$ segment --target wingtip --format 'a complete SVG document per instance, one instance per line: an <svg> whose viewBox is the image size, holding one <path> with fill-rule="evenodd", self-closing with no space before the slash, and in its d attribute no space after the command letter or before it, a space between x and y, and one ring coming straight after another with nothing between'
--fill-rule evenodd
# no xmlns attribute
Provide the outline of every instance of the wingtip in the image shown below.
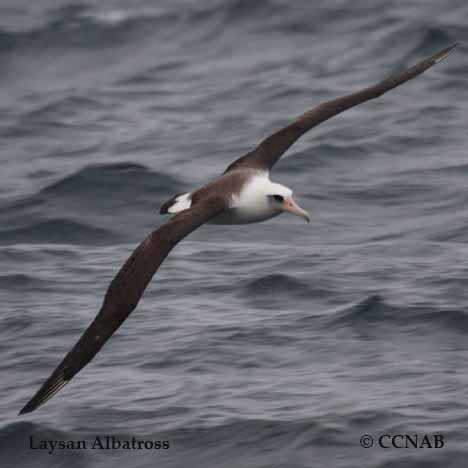
<svg viewBox="0 0 468 468"><path fill-rule="evenodd" d="M32 409L28 409L26 404L19 412L18 415L19 416L29 413L33 411Z"/></svg>
<svg viewBox="0 0 468 468"><path fill-rule="evenodd" d="M458 45L458 43L457 42L442 50L433 56L434 63L437 63L443 60L449 56L452 52Z"/></svg>
<svg viewBox="0 0 468 468"><path fill-rule="evenodd" d="M21 415L29 413L40 407L65 386L68 382L61 373L57 375L52 375L39 390L27 403L20 411L17 415Z"/></svg>
<svg viewBox="0 0 468 468"><path fill-rule="evenodd" d="M41 404L35 404L37 403L33 400L35 399L31 399L19 412L18 414L19 416L30 413L36 409Z"/></svg>

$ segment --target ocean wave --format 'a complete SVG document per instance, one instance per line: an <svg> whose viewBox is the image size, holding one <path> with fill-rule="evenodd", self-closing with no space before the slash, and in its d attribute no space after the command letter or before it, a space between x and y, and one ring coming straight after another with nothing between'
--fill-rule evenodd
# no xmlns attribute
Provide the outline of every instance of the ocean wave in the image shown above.
<svg viewBox="0 0 468 468"><path fill-rule="evenodd" d="M288 8L284 3L272 0L260 0L253 3L246 0L227 0L206 4L192 3L157 5L141 5L130 8L123 6L92 6L83 2L41 11L42 23L33 22L34 26L14 29L0 28L0 52L36 51L48 53L52 50L83 49L92 53L98 49L122 47L131 43L141 45L150 39L173 40L188 47L194 42L202 42L212 45L216 43L216 38L228 30L235 31L238 26L257 33L271 32L275 31L290 34L318 35L324 27L332 28L341 27L346 22L364 30L368 28L366 18L373 18L374 11L366 7L344 5L338 15L335 7L319 6L308 11L301 8ZM448 30L423 23L419 29L419 42L406 57L429 53L439 46L445 46L456 39ZM392 28L386 31L385 40L375 41L374 48L386 50L391 39L399 37L407 31L395 17L385 18Z"/></svg>
<svg viewBox="0 0 468 468"><path fill-rule="evenodd" d="M88 166L51 184L40 191L38 195L50 197L77 196L85 196L86 198L115 197L124 189L125 195L132 199L139 195L149 196L164 195L175 187L182 187L182 182L169 175L152 172L145 166L129 162L120 162L109 164L99 164Z"/></svg>
<svg viewBox="0 0 468 468"><path fill-rule="evenodd" d="M289 294L302 296L303 295L308 295L311 293L309 285L289 275L277 273L266 275L249 282L244 286L242 294L245 294L249 296L260 296L281 294Z"/></svg>
<svg viewBox="0 0 468 468"><path fill-rule="evenodd" d="M83 244L107 244L111 239L118 240L119 238L118 234L110 230L103 229L63 218L54 218L40 221L32 224L27 225L21 228L0 230L0 243L14 244L17 243L57 243L66 244L70 243Z"/></svg>
<svg viewBox="0 0 468 468"><path fill-rule="evenodd" d="M0 287L4 288L8 288L12 290L19 290L28 289L32 290L41 289L49 285L49 281L43 280L28 274L20 273L14 274L0 274Z"/></svg>
<svg viewBox="0 0 468 468"><path fill-rule="evenodd" d="M171 195L177 187L181 192L185 184L166 174L156 173L139 164L122 162L121 163L90 165L48 185L34 194L19 200L7 201L0 208L0 218L5 220L0 232L0 243L19 242L104 244L110 241L114 242L124 239L121 235L142 236L143 229L148 230L148 213L154 213L154 220L160 204ZM119 231L115 231L115 215L120 210L131 211L136 219L134 225L118 225Z"/></svg>
<svg viewBox="0 0 468 468"><path fill-rule="evenodd" d="M138 16L123 13L119 15L111 12L107 14L93 14L91 8L84 4L77 4L47 11L44 16L48 19L41 25L33 28L14 31L6 30L0 30L0 51L7 52L30 50L42 50L78 48L90 48L116 46L124 44L129 36L149 30L144 25L156 27L158 23L162 26L167 17L149 16Z"/></svg>
<svg viewBox="0 0 468 468"><path fill-rule="evenodd" d="M387 302L382 295L371 295L355 305L338 311L324 317L325 321L332 327L347 327L371 325L380 325L384 326L391 325L398 327L404 327L409 326L413 331L415 325L420 325L421 329L428 327L434 329L444 328L462 333L468 332L468 311L460 309L442 309L431 306L416 305L402 306L393 305Z"/></svg>
<svg viewBox="0 0 468 468"><path fill-rule="evenodd" d="M56 122L66 118L77 113L77 110L84 110L95 111L100 109L102 105L98 100L90 96L71 94L73 95L67 95L51 101L47 101L45 104L37 106L22 114L19 124L30 125L36 122Z"/></svg>
<svg viewBox="0 0 468 468"><path fill-rule="evenodd" d="M262 18L283 9L275 2L264 0L256 2L254 7L247 0L230 0L202 6L193 3L180 6L175 4L161 8L156 5L127 8L99 6L95 7L82 3L73 4L44 11L42 16L47 19L42 24L28 29L10 30L6 29L0 30L0 52L9 52L27 50L44 51L54 49L90 49L122 46L133 40L144 41L151 37L176 37L190 25L190 36L193 41L198 30L200 40L214 39L213 33L221 28L231 27L237 22Z"/></svg>
<svg viewBox="0 0 468 468"><path fill-rule="evenodd" d="M305 307L312 301L326 299L333 297L334 292L327 289L321 285L315 283L297 279L290 275L276 273L274 274L268 274L247 282L240 281L237 288L239 297L246 301L249 305L259 309L282 309L289 308L289 304L293 302L298 306L300 304Z"/></svg>

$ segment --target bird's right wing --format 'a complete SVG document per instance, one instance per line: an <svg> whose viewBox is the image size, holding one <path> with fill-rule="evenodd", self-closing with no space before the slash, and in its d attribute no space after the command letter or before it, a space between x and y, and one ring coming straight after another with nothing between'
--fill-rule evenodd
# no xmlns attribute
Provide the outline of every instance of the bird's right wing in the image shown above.
<svg viewBox="0 0 468 468"><path fill-rule="evenodd" d="M107 291L100 311L76 344L42 386L20 412L20 414L31 412L43 404L61 389L78 372L91 361L104 344L135 308L148 284L163 261L175 245L194 230L221 212L226 208L226 202L223 196L212 196L199 201L191 208L181 212L166 223L151 233L134 251L112 281Z"/></svg>
<svg viewBox="0 0 468 468"><path fill-rule="evenodd" d="M269 171L279 159L294 142L305 133L319 124L340 113L355 106L377 97L419 75L448 56L456 44L441 51L411 67L374 85L361 90L320 104L311 110L303 114L290 124L274 133L261 142L253 151L235 161L224 172L242 168L252 168Z"/></svg>

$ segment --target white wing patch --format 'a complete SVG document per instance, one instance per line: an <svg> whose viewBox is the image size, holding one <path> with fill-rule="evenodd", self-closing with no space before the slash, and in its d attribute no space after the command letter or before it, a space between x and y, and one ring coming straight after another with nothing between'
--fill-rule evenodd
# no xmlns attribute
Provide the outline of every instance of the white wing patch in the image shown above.
<svg viewBox="0 0 468 468"><path fill-rule="evenodd" d="M168 209L168 213L174 214L187 209L191 207L191 195L190 193L186 193L181 195L176 198L174 203Z"/></svg>

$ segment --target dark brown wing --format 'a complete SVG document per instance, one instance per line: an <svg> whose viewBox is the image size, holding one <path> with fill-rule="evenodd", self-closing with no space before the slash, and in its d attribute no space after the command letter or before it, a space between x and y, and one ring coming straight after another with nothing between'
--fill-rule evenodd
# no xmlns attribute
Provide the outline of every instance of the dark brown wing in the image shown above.
<svg viewBox="0 0 468 468"><path fill-rule="evenodd" d="M271 135L263 141L251 152L232 163L225 172L244 167L249 167L264 170L270 170L287 149L300 137L309 130L330 118L344 111L362 103L375 98L417 76L448 56L456 44L454 44L397 75L392 76L372 86L357 92L325 102L305 113L289 125Z"/></svg>
<svg viewBox="0 0 468 468"><path fill-rule="evenodd" d="M224 198L219 196L213 196L200 201L191 208L180 213L150 234L134 251L112 281L105 296L101 309L91 324L76 344L29 402L25 405L20 414L31 412L43 404L62 388L78 372L91 361L104 344L135 308L151 279L165 258L176 244L194 230L225 209L226 204Z"/></svg>

